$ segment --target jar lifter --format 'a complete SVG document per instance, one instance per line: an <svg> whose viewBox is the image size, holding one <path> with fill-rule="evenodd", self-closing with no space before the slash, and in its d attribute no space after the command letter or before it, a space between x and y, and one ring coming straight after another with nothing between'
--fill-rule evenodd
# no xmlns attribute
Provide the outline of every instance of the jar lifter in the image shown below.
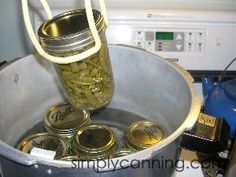
<svg viewBox="0 0 236 177"><path fill-rule="evenodd" d="M96 53L100 50L101 46L101 41L98 33L93 15L91 4L91 0L84 0L86 13L87 18L90 30L93 38L95 42L95 46L83 52L76 55L65 57L59 57L53 56L49 54L43 49L42 48L34 32L34 30L31 23L29 13L28 0L21 0L22 4L22 8L24 21L27 32L36 50L41 56L50 61L54 63L61 64L66 64L71 63L82 60ZM103 16L106 26L108 25L108 20L106 8L104 0L99 0L102 16ZM46 13L48 19L54 18L53 17L53 16L49 6L47 2L47 0L40 0L41 3Z"/></svg>

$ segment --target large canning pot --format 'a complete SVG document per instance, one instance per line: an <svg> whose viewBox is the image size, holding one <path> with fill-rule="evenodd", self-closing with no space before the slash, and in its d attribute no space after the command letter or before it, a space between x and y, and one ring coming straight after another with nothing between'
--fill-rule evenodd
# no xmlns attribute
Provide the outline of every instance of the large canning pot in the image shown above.
<svg viewBox="0 0 236 177"><path fill-rule="evenodd" d="M200 110L200 102L196 94L192 84L193 81L191 77L186 71L159 57L141 50L123 46L109 46L111 60L112 64L115 83L114 97L107 107L103 108L95 113L91 116L92 120L104 122L117 129L121 137L129 125L135 121L142 119L146 119L153 120L157 122L168 130L168 135L166 139L151 147L127 156L116 158L114 162L108 165L108 160L98 164L83 164L83 168L78 168L74 163L52 160L48 160L30 155L19 151L14 148L21 138L31 129L42 122L44 112L51 106L66 101L63 93L58 85L58 81L53 67L51 64L35 55L30 55L7 64L0 69L0 173L4 177L47 177L51 176L64 177L76 177L80 176L93 177L118 177L122 176L126 177L150 177L159 176L163 177L172 175L174 171L174 166L169 163L164 166L160 164L166 160L171 160L174 164L180 155L179 142L183 132L192 128L197 120Z"/></svg>

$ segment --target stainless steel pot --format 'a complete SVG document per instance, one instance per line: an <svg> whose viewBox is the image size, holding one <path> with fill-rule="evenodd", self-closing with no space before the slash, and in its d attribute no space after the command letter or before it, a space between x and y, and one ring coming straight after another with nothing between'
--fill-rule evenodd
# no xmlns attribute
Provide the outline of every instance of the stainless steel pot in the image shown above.
<svg viewBox="0 0 236 177"><path fill-rule="evenodd" d="M75 168L75 164L67 162L48 160L26 154L17 150L13 147L26 132L42 121L44 112L50 106L64 101L65 97L58 86L55 72L51 64L44 60L40 59L35 55L31 55L14 61L1 68L0 73L0 147L0 172L3 177L47 177L51 176L64 177L76 177L80 176L93 177L153 177L158 175L163 177L172 175L175 167L171 165L163 166L158 165L157 161L164 162L169 159L175 163L179 156L179 141L183 132L192 128L197 120L200 110L200 102L195 92L192 84L193 80L189 74L178 66L172 64L157 56L144 51L122 46L109 46L110 54L114 75L115 85L116 87L113 99L107 107L95 113L92 117L93 120L107 122L117 128L124 129L133 121L139 118L144 118L156 121L168 129L169 136L158 144L154 146L136 153L123 157L118 158L112 163L119 162L115 167L104 160L105 165L99 164L87 166L85 163L83 168ZM150 166L148 162L154 162L153 159L157 162ZM146 160L146 163L140 165L141 160Z"/></svg>

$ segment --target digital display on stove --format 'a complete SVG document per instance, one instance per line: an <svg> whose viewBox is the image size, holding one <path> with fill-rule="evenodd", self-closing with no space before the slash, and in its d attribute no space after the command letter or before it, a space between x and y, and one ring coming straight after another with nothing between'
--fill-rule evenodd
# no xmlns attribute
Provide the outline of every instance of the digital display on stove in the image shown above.
<svg viewBox="0 0 236 177"><path fill-rule="evenodd" d="M172 32L156 32L156 40L173 40L174 38L174 33Z"/></svg>

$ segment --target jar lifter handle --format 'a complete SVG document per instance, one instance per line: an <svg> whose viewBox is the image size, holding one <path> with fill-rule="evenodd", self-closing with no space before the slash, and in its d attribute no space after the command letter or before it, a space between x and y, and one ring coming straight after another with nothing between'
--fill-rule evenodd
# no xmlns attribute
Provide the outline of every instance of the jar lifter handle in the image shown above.
<svg viewBox="0 0 236 177"><path fill-rule="evenodd" d="M71 63L82 60L96 53L100 50L101 46L101 41L96 27L91 5L91 0L84 0L85 3L86 13L88 21L89 27L95 42L95 46L79 54L73 56L65 57L59 57L53 56L44 51L44 50L41 46L34 32L31 21L30 20L28 4L28 0L21 0L22 4L23 17L27 32L35 48L40 55L46 59L54 63L62 64L66 64ZM104 0L99 0L100 5L102 14L106 25L108 25L108 19ZM53 18L52 17L52 14L48 4L46 0L41 0L41 2L44 8L49 19Z"/></svg>

